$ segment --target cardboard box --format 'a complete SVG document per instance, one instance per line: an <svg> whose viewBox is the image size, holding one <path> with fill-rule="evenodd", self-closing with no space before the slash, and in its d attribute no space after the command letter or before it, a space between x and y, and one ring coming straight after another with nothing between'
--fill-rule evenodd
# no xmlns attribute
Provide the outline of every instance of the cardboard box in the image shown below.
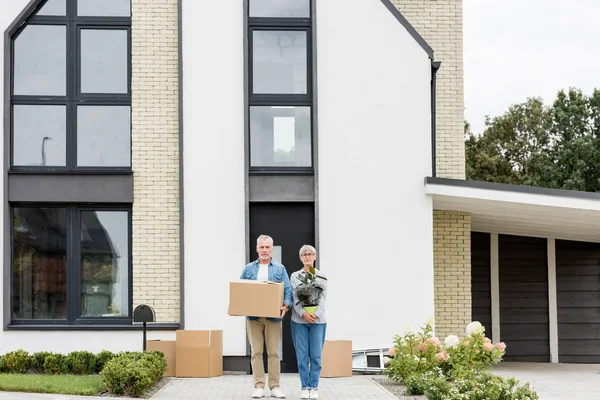
<svg viewBox="0 0 600 400"><path fill-rule="evenodd" d="M223 375L223 330L176 330L176 377L213 377Z"/></svg>
<svg viewBox="0 0 600 400"><path fill-rule="evenodd" d="M236 316L249 316L279 318L281 314L281 309L284 299L284 284L280 282L270 282L250 280L240 280L230 282L229 315Z"/></svg>
<svg viewBox="0 0 600 400"><path fill-rule="evenodd" d="M146 351L159 351L163 353L167 362L167 369L163 376L170 377L176 377L176 341L168 340L146 340Z"/></svg>
<svg viewBox="0 0 600 400"><path fill-rule="evenodd" d="M325 378L332 377L343 377L352 376L352 341L348 340L339 340L331 341L325 340L322 356L322 368L320 376Z"/></svg>

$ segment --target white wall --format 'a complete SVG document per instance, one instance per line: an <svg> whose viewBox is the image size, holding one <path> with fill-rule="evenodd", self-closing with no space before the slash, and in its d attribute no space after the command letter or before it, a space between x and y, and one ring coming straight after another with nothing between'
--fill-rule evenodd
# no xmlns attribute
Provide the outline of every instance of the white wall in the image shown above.
<svg viewBox="0 0 600 400"><path fill-rule="evenodd" d="M239 277L245 262L244 124L243 71L243 1L208 1L184 0L182 25L183 91L183 124L185 256L185 329L224 329L224 355L246 355L246 334L244 317L227 317L229 281Z"/></svg>
<svg viewBox="0 0 600 400"><path fill-rule="evenodd" d="M4 55L4 42L5 32L16 18L29 2L29 0L12 0L2 2L2 10L0 13L0 30L3 34L0 43L0 54ZM10 350L13 344L22 343L20 333L0 331L0 354L4 354L5 352ZM4 59L2 59L2 76L0 79L0 93L2 110L4 110ZM0 297L0 310L3 315L4 303L4 292ZM0 133L4 136L4 119L0 117ZM3 243L5 233L4 229L0 229L0 244ZM0 139L0 154L4 153L4 141ZM4 186L4 172L0 176L0 187ZM2 226L4 226L4 215L0 212L0 218L2 218ZM0 245L0 255L3 251L3 246ZM3 273L0 277L0 283L3 279ZM0 260L4 258L2 256Z"/></svg>
<svg viewBox="0 0 600 400"><path fill-rule="evenodd" d="M424 177L431 175L430 61L426 53L380 1L368 0L329 0L317 2L318 112L319 118L318 143L320 266L329 278L327 339L352 339L354 349L389 346L395 334L402 332L405 325L420 326L434 312L433 269L432 201L424 195Z"/></svg>
<svg viewBox="0 0 600 400"><path fill-rule="evenodd" d="M72 351L86 349L97 353L104 349L112 351L137 350L142 350L142 331L107 331L103 332L91 331L76 331L72 332L64 331L6 331L0 330L0 355L21 348L31 352L46 350L67 353ZM0 30L4 33L29 2L29 0L11 0L2 2L2 10L0 14ZM149 331L147 338L152 339L174 339L175 332L165 332ZM0 54L4 54L4 35L0 41ZM3 76L0 80L0 94L4 94L4 81ZM0 117L0 132L4 132L4 120ZM0 310L3 309L4 296L0 296ZM0 243L2 243L4 231L0 229ZM3 141L0 141L0 154L3 154ZM4 175L0 173L0 186L3 180Z"/></svg>

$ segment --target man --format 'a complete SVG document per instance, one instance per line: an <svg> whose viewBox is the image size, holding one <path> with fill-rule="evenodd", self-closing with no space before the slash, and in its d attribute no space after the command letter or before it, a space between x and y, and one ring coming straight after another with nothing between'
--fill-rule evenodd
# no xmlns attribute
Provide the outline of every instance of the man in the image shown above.
<svg viewBox="0 0 600 400"><path fill-rule="evenodd" d="M284 304L281 308L281 318L247 317L247 329L248 337L251 347L251 362L254 380L254 389L251 398L261 398L265 396L265 376L263 360L263 347L265 343L268 355L268 363L269 387L272 397L279 398L285 398L285 394L281 390L279 381L280 377L280 359L279 348L282 337L282 320L285 315L292 305L292 289L286 269L283 265L272 260L273 244L273 239L265 234L258 237L256 250L258 254L258 259L246 265L241 275L241 279L280 282L284 282Z"/></svg>

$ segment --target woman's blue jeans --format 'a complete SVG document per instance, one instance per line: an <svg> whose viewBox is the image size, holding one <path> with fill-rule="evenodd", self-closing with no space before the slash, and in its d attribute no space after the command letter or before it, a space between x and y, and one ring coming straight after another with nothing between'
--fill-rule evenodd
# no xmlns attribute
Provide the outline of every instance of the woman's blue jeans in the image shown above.
<svg viewBox="0 0 600 400"><path fill-rule="evenodd" d="M301 383L301 389L318 389L319 380L322 366L321 361L322 350L324 344L327 324L304 324L296 323L292 321L291 326L292 338L296 353L298 367Z"/></svg>

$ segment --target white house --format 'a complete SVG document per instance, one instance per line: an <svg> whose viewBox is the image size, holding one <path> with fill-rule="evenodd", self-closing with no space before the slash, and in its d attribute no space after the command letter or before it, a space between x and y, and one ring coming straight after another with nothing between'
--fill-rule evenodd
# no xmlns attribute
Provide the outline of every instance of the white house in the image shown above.
<svg viewBox="0 0 600 400"><path fill-rule="evenodd" d="M225 370L249 370L244 318L227 316L228 285L255 256L255 239L262 233L275 238L275 258L285 263L289 274L301 267L297 254L303 244L315 244L320 254L316 265L329 275L327 339L351 339L355 349L387 346L406 325L418 326L435 315L438 335L459 334L471 319L482 320L490 335L509 344L506 359L551 362L600 362L600 237L595 230L599 195L466 181L464 177L462 30L461 0L292 0L164 1L135 0L13 0L5 5L0 20L4 31L4 119L4 189L1 353L20 348L31 351L128 350L141 349L140 325L132 322L132 310L139 304L151 305L157 314L149 338L174 338L176 329L223 329ZM287 319L284 323L282 371L296 371L295 358Z"/></svg>

